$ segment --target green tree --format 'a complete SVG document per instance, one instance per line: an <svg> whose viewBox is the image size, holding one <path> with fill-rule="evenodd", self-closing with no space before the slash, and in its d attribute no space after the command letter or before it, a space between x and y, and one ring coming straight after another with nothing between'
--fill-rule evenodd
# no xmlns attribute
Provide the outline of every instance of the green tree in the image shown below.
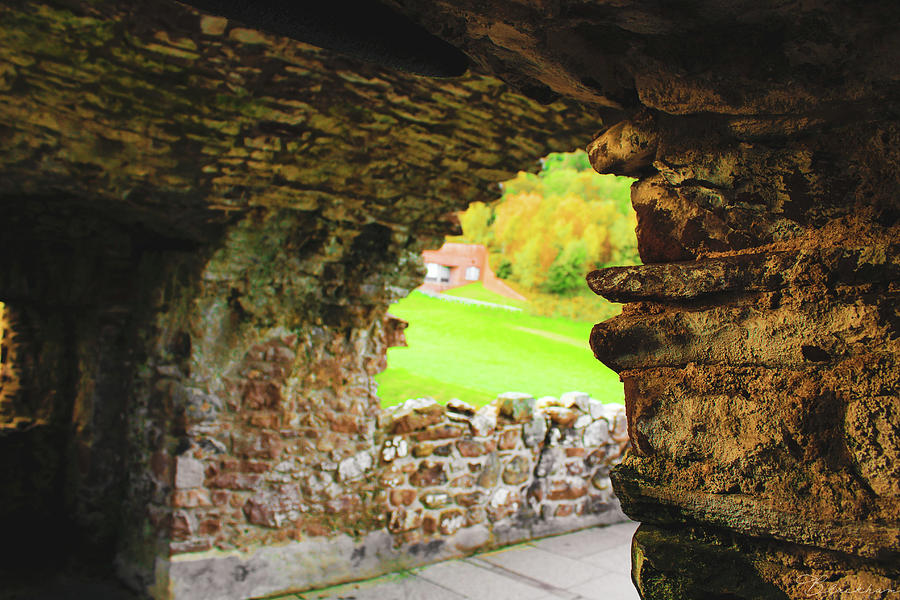
<svg viewBox="0 0 900 600"><path fill-rule="evenodd" d="M586 289L583 276L590 270L607 266L639 263L635 235L636 220L630 201L631 179L594 173L584 152L548 154L538 175L519 172L512 180L502 183L503 197L495 204L474 203L460 217L464 234L456 240L485 244L491 253L495 273L528 290L564 295Z"/></svg>

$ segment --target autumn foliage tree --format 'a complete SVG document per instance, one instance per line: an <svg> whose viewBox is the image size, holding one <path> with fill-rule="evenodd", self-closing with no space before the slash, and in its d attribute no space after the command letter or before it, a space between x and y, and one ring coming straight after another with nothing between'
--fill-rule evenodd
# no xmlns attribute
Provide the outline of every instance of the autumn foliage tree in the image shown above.
<svg viewBox="0 0 900 600"><path fill-rule="evenodd" d="M631 179L594 173L584 152L550 154L544 161L542 171L538 175L521 172L513 179L502 184L503 192L501 200L493 204L474 203L460 216L463 232L460 241L485 244L491 254L491 263L497 274L528 290L561 295L567 295L585 288L584 277L590 270L607 266L639 264L635 234L635 217L630 201Z"/></svg>

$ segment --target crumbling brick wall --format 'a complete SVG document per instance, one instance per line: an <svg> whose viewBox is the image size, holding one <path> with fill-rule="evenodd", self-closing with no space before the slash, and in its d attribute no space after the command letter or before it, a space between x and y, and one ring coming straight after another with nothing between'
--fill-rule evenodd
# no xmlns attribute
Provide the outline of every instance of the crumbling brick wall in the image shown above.
<svg viewBox="0 0 900 600"><path fill-rule="evenodd" d="M629 443L623 406L607 405L578 392L536 401L528 395L509 393L479 411L464 403L452 400L446 408L429 399L412 400L367 419L333 420L323 428L278 428L273 420L229 421L220 417L213 431L172 459L170 518L159 534L169 545L173 561L167 574L170 593L178 599L204 594L236 599L316 587L434 561L512 542L624 519L608 476ZM278 337L252 348L243 364L270 375L289 373L296 337ZM269 414L291 404L283 380L254 380L269 390ZM322 554L322 562L281 572L279 564L301 551ZM330 443L335 430L347 427L357 443ZM229 550L231 558L224 563L205 550ZM255 577L235 578L233 572L253 572ZM278 560L270 552L281 546Z"/></svg>

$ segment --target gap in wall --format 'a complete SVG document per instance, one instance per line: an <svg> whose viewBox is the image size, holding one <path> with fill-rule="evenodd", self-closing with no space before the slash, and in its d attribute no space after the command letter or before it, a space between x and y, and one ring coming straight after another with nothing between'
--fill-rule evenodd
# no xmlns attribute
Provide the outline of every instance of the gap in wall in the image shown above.
<svg viewBox="0 0 900 600"><path fill-rule="evenodd" d="M520 172L515 178L500 184L503 194L494 204L475 203L459 215L463 235L447 237L443 246L425 251L422 258L425 268L423 285L390 308L391 314L410 323L405 332L407 346L388 350L388 369L376 377L383 406L399 405L409 398L430 397L443 404L457 398L481 408L506 391L522 392L541 398L580 390L606 403L622 403L623 391L617 375L596 360L587 342L592 325L618 314L621 306L607 302L588 290L584 277L595 268L639 263L635 233L636 219L629 199L632 179L594 173L583 151L547 155L538 174Z"/></svg>

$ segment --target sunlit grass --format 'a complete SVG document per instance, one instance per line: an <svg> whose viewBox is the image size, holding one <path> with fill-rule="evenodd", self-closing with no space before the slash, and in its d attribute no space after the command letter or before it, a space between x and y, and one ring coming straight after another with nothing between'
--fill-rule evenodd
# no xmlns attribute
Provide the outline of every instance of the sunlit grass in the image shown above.
<svg viewBox="0 0 900 600"><path fill-rule="evenodd" d="M604 402L622 402L623 392L618 376L595 359L588 343L592 323L536 316L502 309L462 304L433 298L414 291L410 296L391 307L389 312L411 323L406 332L409 347L392 348L388 352L388 369L376 378L379 384L379 394L385 406L396 404L409 398L429 396L443 402L455 397L481 407L505 391L523 391L538 397L547 395L556 396L568 391L583 391Z"/></svg>
<svg viewBox="0 0 900 600"><path fill-rule="evenodd" d="M459 287L448 290L443 294L447 295L476 300L525 309L529 302L506 297L491 291L485 288L483 283L479 281Z"/></svg>

